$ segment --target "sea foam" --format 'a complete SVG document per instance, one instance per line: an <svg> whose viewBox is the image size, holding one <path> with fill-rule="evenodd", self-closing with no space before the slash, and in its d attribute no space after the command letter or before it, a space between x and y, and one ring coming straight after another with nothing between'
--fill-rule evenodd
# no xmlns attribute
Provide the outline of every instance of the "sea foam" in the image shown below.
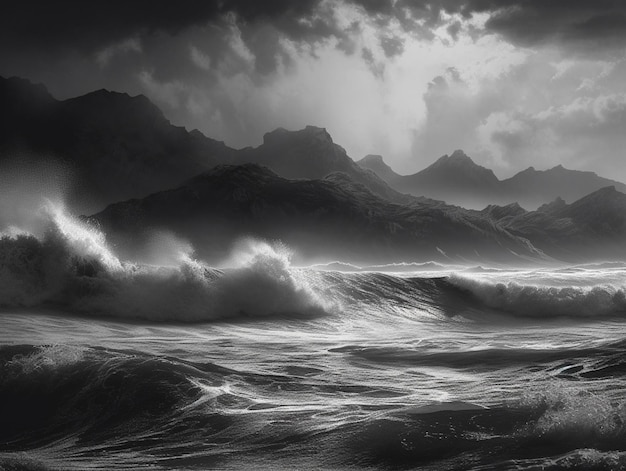
<svg viewBox="0 0 626 471"><path fill-rule="evenodd" d="M160 245L176 248L175 252L167 258L171 263L166 266L138 264L120 260L106 244L105 235L97 229L69 215L61 205L46 201L42 215L48 222L48 226L42 235L8 233L0 239L0 305L6 307L30 307L42 305L54 305L77 313L172 321L207 321L238 316L305 316L323 313L327 307L291 266L289 253L279 245L252 239L240 242L231 257L234 265L219 271L193 259L189 247L179 243L164 244L162 234Z"/></svg>
<svg viewBox="0 0 626 471"><path fill-rule="evenodd" d="M534 284L525 277L520 277L520 281L515 281L515 275L511 275L508 281L502 281L505 276L500 275L496 278L480 278L455 274L448 277L448 282L457 288L469 293L487 307L498 309L518 315L532 317L556 317L560 316L575 317L610 316L626 312L626 294L624 286L612 283L602 283L591 286L553 286L542 284Z"/></svg>

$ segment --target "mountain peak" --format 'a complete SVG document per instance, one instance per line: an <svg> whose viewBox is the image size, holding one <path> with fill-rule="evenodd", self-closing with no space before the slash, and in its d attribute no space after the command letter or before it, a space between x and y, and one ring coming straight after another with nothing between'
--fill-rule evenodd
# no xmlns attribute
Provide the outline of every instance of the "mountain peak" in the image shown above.
<svg viewBox="0 0 626 471"><path fill-rule="evenodd" d="M464 168L476 167L483 168L478 165L468 156L461 150L456 150L450 155L444 155L437 160L431 167L434 168L449 168L466 167Z"/></svg>
<svg viewBox="0 0 626 471"><path fill-rule="evenodd" d="M161 109L154 104L149 98L141 94L134 96L121 92L112 91L103 88L78 97L72 98L65 101L68 106L73 108L77 107L93 114L100 114L104 116L106 113L119 114L125 117L132 115L140 116L142 119L151 118L156 118L160 121L169 123Z"/></svg>
<svg viewBox="0 0 626 471"><path fill-rule="evenodd" d="M623 234L622 230L626 229L626 194L620 192L613 186L607 186L596 191L576 201L562 209L558 214L562 217L569 217L581 223L581 222L594 231L600 230L606 233L615 234ZM620 236L620 240L623 241L623 236Z"/></svg>
<svg viewBox="0 0 626 471"><path fill-rule="evenodd" d="M450 159L455 160L468 160L472 161L472 160L463 150L459 149L457 149L450 155Z"/></svg>
<svg viewBox="0 0 626 471"><path fill-rule="evenodd" d="M272 144L281 143L288 139L303 138L324 142L329 144L333 144L332 138L325 128L315 127L317 126L308 125L303 129L295 131L291 131L281 127L278 128L273 131L266 133L263 138L263 144Z"/></svg>
<svg viewBox="0 0 626 471"><path fill-rule="evenodd" d="M477 175L479 174L488 179L493 181L497 181L497 178L492 170L488 169L477 164L466 154L461 150L456 150L450 155L445 155L441 157L430 166L426 168L423 172L431 173L434 172L446 172L463 173Z"/></svg>
<svg viewBox="0 0 626 471"><path fill-rule="evenodd" d="M385 175L389 175L395 173L389 165L388 166L381 155L368 154L360 160L356 162L360 167L369 169L377 173L382 177L385 178ZM380 175L382 171L384 175Z"/></svg>
<svg viewBox="0 0 626 471"><path fill-rule="evenodd" d="M359 161L364 163L382 165L386 165L382 156L377 154L368 154Z"/></svg>
<svg viewBox="0 0 626 471"><path fill-rule="evenodd" d="M324 134L329 135L326 129L326 128L316 126L312 125L306 125L303 131L314 134Z"/></svg>
<svg viewBox="0 0 626 471"><path fill-rule="evenodd" d="M356 162L359 167L373 172L388 183L395 181L400 177L391 167L386 164L382 156L370 154L366 156L362 159Z"/></svg>

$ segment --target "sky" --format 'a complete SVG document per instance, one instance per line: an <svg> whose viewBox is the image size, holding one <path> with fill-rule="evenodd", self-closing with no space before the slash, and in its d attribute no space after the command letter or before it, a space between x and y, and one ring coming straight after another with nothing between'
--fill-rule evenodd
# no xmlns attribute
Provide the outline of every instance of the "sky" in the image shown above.
<svg viewBox="0 0 626 471"><path fill-rule="evenodd" d="M5 5L0 20L0 76L19 76L45 84L53 95L61 100L102 88L148 96L174 124L196 129L235 148L261 145L264 133L279 127L296 130L309 124L324 127L355 161L368 154L380 154L400 174L416 173L442 155L461 149L503 179L532 165L539 171L560 164L572 169L591 170L610 178L626 181L626 2L619 0L242 0L157 2L109 0L47 2L24 0Z"/></svg>

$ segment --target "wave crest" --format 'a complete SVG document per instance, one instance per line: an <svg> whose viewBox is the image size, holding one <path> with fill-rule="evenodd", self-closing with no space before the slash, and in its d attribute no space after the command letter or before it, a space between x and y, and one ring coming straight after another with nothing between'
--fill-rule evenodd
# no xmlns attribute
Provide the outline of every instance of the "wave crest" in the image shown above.
<svg viewBox="0 0 626 471"><path fill-rule="evenodd" d="M603 285L587 287L567 286L563 287L541 286L526 284L521 284L515 281L501 282L490 280L484 280L458 275L452 275L447 279L451 285L469 293L487 307L498 309L519 315L531 317L556 317L560 316L577 317L608 316L626 312L626 292L623 286Z"/></svg>
<svg viewBox="0 0 626 471"><path fill-rule="evenodd" d="M0 307L31 307L43 305L53 305L79 313L172 321L205 321L242 316L296 315L301 316L320 314L329 308L291 267L289 253L281 246L251 239L242 242L231 259L236 261L234 268L217 270L191 258L189 250L179 250L176 256L177 264L172 266L143 265L120 261L106 245L104 234L66 214L61 207L48 203L47 212L51 225L42 237L27 234L5 235L0 238Z"/></svg>

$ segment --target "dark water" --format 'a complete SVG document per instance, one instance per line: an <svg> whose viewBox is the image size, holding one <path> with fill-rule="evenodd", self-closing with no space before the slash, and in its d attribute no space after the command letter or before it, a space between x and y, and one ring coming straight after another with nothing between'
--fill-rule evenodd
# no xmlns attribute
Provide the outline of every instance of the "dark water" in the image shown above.
<svg viewBox="0 0 626 471"><path fill-rule="evenodd" d="M526 271L441 268L437 272L397 275L371 272L347 274L290 268L286 255L268 244L249 242L231 269L212 270L182 254L179 266L159 267L122 264L95 238L73 227L44 238L2 239L0 259L0 469L420 469L445 470L626 469L626 336L624 287L625 266L614 264Z"/></svg>

